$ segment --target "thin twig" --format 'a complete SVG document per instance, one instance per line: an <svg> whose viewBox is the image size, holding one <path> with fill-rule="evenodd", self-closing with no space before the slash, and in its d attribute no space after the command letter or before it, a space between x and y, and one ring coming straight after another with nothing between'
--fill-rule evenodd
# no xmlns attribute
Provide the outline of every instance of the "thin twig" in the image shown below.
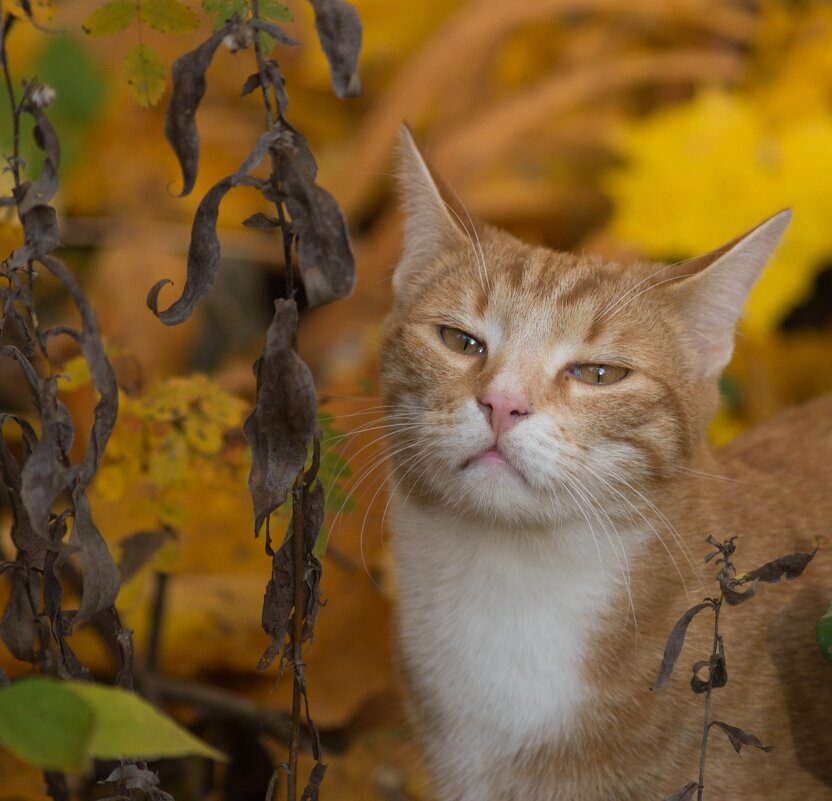
<svg viewBox="0 0 832 801"><path fill-rule="evenodd" d="M710 712L712 688L712 682L710 682L705 694L703 733L700 753L698 787L697 792L697 801L702 801L704 789L705 763L710 726ZM712 658L709 662L710 679L714 669L714 659L719 653L719 618L723 598L722 593L719 598L714 600L714 631L712 653Z"/></svg>
<svg viewBox="0 0 832 801"><path fill-rule="evenodd" d="M297 801L297 772L299 745L302 688L300 672L302 668L302 651L304 566L303 497L305 491L303 470L296 477L292 493L293 510L292 523L293 571L294 577L294 606L292 640L293 681L292 722L289 759L289 773L287 779L287 801Z"/></svg>
<svg viewBox="0 0 832 801"><path fill-rule="evenodd" d="M164 618L166 609L167 591L169 575L163 572L157 572L155 576L156 580L155 584L152 610L151 625L147 645L147 654L146 661L148 670L155 672L158 668Z"/></svg>

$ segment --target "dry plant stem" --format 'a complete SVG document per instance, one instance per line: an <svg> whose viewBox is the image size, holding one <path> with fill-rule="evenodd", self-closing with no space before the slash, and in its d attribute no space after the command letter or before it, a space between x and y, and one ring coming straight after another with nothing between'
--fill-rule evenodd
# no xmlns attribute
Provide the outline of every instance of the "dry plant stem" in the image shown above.
<svg viewBox="0 0 832 801"><path fill-rule="evenodd" d="M304 489L304 476L302 470L296 478L292 491L293 514L292 521L293 568L294 576L294 606L292 640L293 654L293 686L292 721L287 789L287 801L297 801L297 772L300 730L301 704L301 691L300 672L302 668L302 651L304 568L304 549L303 510L302 505Z"/></svg>
<svg viewBox="0 0 832 801"><path fill-rule="evenodd" d="M2 63L3 72L12 112L13 138L13 157L11 167L16 189L20 185L19 162L19 152L20 124L18 110L7 60L6 41L8 35L14 22L14 17L7 13L2 21L2 31L0 31L0 59Z"/></svg>
<svg viewBox="0 0 832 801"><path fill-rule="evenodd" d="M157 671L161 644L163 623L166 609L167 590L169 575L159 571L155 575L155 582L151 625L147 647L147 670Z"/></svg>
<svg viewBox="0 0 832 801"><path fill-rule="evenodd" d="M697 801L702 801L704 789L704 784L705 768L707 745L709 735L710 723L710 714L711 696L713 687L709 686L705 693L703 734L700 754L699 771L697 794ZM714 632L712 652L712 656L719 654L719 635L718 631L720 613L722 601L722 595L714 602ZM709 667L709 671L714 669Z"/></svg>

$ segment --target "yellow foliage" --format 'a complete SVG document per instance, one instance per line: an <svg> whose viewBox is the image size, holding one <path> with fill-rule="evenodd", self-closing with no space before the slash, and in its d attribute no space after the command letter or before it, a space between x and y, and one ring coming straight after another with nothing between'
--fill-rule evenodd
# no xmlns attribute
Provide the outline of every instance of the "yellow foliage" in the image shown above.
<svg viewBox="0 0 832 801"><path fill-rule="evenodd" d="M832 253L832 237L825 222L832 199L832 186L816 177L832 172L832 116L828 112L772 123L761 105L746 97L715 90L704 92L691 102L659 113L629 127L621 140L628 164L610 178L609 188L617 206L611 229L618 237L637 244L655 258L686 258L719 246L787 205L795 210L793 221L781 245L749 298L745 328L752 335L766 335L776 328L785 314L806 296L824 259Z"/></svg>

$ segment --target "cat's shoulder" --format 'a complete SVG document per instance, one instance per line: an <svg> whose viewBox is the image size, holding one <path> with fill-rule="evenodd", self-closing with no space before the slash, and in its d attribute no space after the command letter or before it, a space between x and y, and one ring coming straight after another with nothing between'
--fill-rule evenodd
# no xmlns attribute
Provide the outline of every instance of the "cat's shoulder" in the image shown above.
<svg viewBox="0 0 832 801"><path fill-rule="evenodd" d="M782 411L769 420L753 427L729 444L720 449L721 458L740 461L756 469L776 472L798 466L801 472L816 469L826 476L832 451L832 394L827 394L800 405Z"/></svg>

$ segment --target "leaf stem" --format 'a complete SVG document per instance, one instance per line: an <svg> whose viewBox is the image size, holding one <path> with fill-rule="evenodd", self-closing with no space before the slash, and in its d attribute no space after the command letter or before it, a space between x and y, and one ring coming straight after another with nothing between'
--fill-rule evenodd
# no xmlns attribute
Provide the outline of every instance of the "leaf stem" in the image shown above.
<svg viewBox="0 0 832 801"><path fill-rule="evenodd" d="M710 725L710 712L712 687L710 683L705 694L703 731L700 755L697 794L697 801L702 801L704 789L704 783L706 756ZM714 601L714 629L712 653L713 658L719 655L719 619L723 597L721 593L719 598ZM709 667L709 671L713 671L714 660L712 657Z"/></svg>
<svg viewBox="0 0 832 801"><path fill-rule="evenodd" d="M287 785L287 801L297 801L297 772L300 732L301 702L302 686L301 682L302 660L302 641L304 606L304 563L303 498L305 491L303 469L295 479L292 491L293 510L292 519L292 534L294 589L294 606L292 640L293 683L292 716L289 761L289 771Z"/></svg>

